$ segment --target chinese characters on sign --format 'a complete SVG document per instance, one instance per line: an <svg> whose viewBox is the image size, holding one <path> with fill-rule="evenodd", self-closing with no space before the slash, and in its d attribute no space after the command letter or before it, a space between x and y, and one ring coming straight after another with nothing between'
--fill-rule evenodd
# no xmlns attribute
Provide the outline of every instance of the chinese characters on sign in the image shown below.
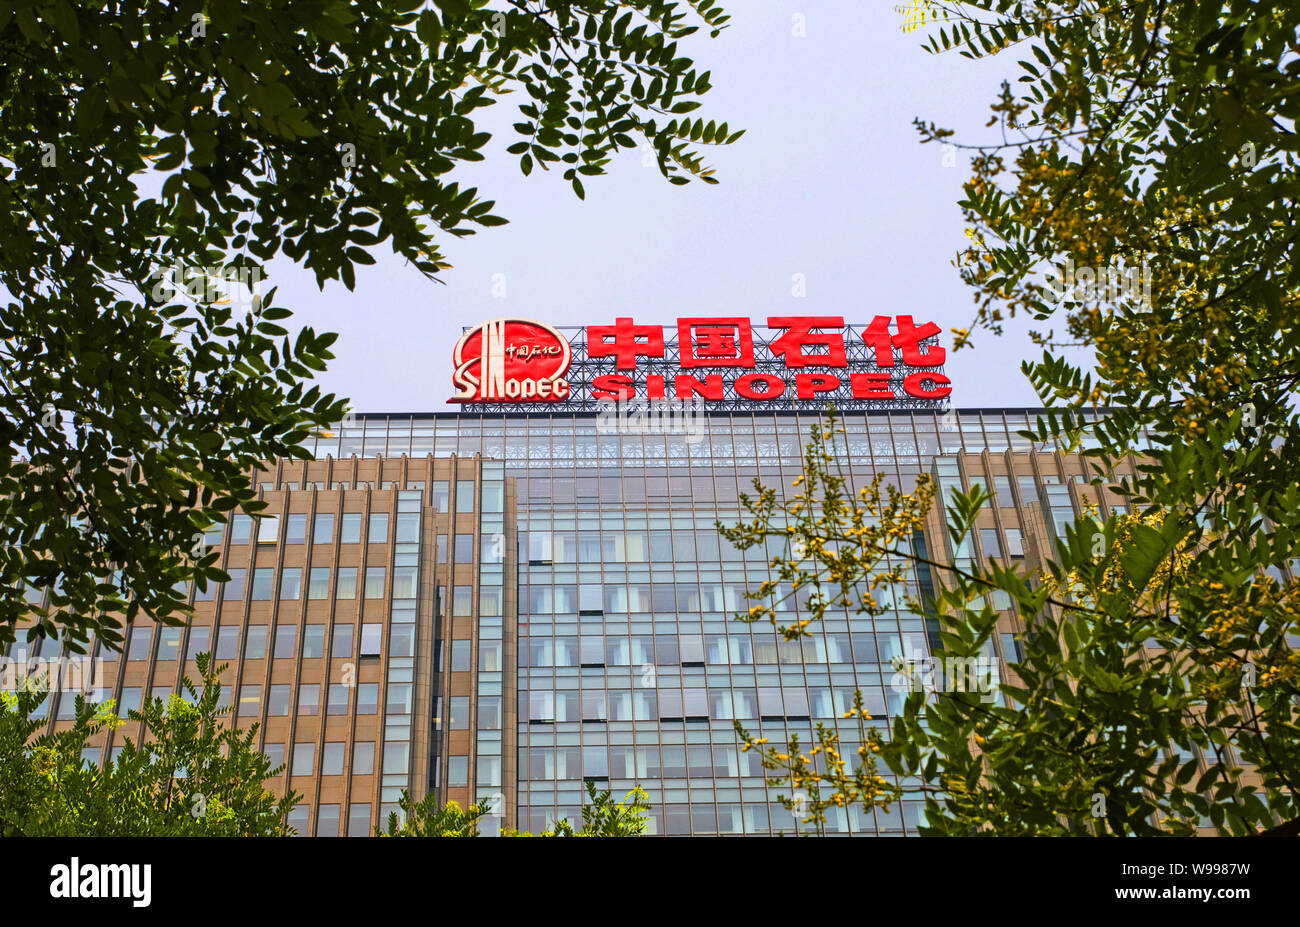
<svg viewBox="0 0 1300 927"><path fill-rule="evenodd" d="M842 316L774 316L765 320L771 336L757 334L753 321L743 317L681 317L674 327L636 323L632 317L617 317L612 324L590 325L567 337L548 325L517 319L496 320L468 330L456 347L454 381L459 390L453 401L472 403L547 403L582 409L612 400L684 400L777 408L784 404L834 401L843 407L905 405L916 407L941 402L951 394L951 383L942 371L947 351L936 341L942 329L932 321L917 323L911 315L875 316L868 325L846 325Z"/></svg>

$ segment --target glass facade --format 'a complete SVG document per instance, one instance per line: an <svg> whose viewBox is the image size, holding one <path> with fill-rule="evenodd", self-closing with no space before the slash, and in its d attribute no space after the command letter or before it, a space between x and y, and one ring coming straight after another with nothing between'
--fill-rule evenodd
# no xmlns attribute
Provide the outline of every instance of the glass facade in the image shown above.
<svg viewBox="0 0 1300 927"><path fill-rule="evenodd" d="M654 834L765 834L795 831L796 823L767 786L756 755L740 752L734 721L777 744L796 734L807 744L819 722L835 727L850 756L858 728L840 720L858 687L880 728L901 703L891 659L927 653L934 628L901 605L875 618L832 613L807 641L784 643L772 626L739 623L775 549L736 550L718 534L715 523L736 524L754 480L785 491L800 474L812 413L708 413L695 434L602 433L594 414L366 416L314 438L313 460L268 462L254 477L268 506L265 518L233 517L226 531L210 535L233 581L195 597L196 619L188 629L132 628L123 658L105 663L105 693L123 703L175 691L199 649L232 664L224 679L241 725L260 722L260 744L287 765L270 785L305 795L293 822L304 835L358 835L382 826L402 790L493 806L483 830L544 830L561 816L579 822L587 780L620 796L638 784L649 793ZM922 472L934 476L943 495L979 482L993 495L971 539L953 551L935 516L916 543L950 563L982 557L1033 558L1091 503L1106 511L1121 503L1110 491L1087 483L1082 458L1023 438L1035 410L971 410L945 414L860 412L844 414L836 452L855 489L882 473L886 482L909 492ZM920 804L905 802L888 814L846 810L829 821L830 833L904 835L920 822ZM993 658L1013 658L1021 628L1005 600L994 599L1004 618ZM923 594L934 577L913 574L906 591Z"/></svg>

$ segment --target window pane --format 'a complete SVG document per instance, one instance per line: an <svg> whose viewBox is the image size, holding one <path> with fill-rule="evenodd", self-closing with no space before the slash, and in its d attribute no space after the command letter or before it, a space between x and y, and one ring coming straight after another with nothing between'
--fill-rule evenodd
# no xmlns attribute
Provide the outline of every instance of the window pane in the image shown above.
<svg viewBox="0 0 1300 927"><path fill-rule="evenodd" d="M331 544L333 540L334 524L334 513L320 513L315 516L313 539L314 544Z"/></svg>
<svg viewBox="0 0 1300 927"><path fill-rule="evenodd" d="M365 683L357 685L357 714L374 714L378 713L378 700L379 690L378 683Z"/></svg>
<svg viewBox="0 0 1300 927"><path fill-rule="evenodd" d="M355 599L357 593L358 567L339 567L338 571L335 598L340 599Z"/></svg>
<svg viewBox="0 0 1300 927"><path fill-rule="evenodd" d="M353 626L349 624L335 624L331 655L335 658L350 658L353 653Z"/></svg>
<svg viewBox="0 0 1300 927"><path fill-rule="evenodd" d="M365 599L382 599L384 595L385 567L368 567L366 571L365 584Z"/></svg>
<svg viewBox="0 0 1300 927"><path fill-rule="evenodd" d="M368 540L372 544L388 542L388 513L371 513L370 518Z"/></svg>
<svg viewBox="0 0 1300 927"><path fill-rule="evenodd" d="M329 568L325 567L311 568L309 583L309 600L323 600L329 598Z"/></svg>
<svg viewBox="0 0 1300 927"><path fill-rule="evenodd" d="M296 651L296 636L297 628L293 626L278 626L275 633L274 658L290 658L294 656Z"/></svg>
<svg viewBox="0 0 1300 927"><path fill-rule="evenodd" d="M256 568L254 572L254 576L252 588L252 601L269 601L272 597L274 586L274 568Z"/></svg>
<svg viewBox="0 0 1300 927"><path fill-rule="evenodd" d="M458 480L456 484L456 509L458 513L474 512L474 493L475 485L473 480Z"/></svg>
<svg viewBox="0 0 1300 927"><path fill-rule="evenodd" d="M381 648L382 625L377 623L367 623L362 625L360 657L380 656Z"/></svg>
<svg viewBox="0 0 1300 927"><path fill-rule="evenodd" d="M301 568L284 568L282 572L280 596L281 600L296 600L300 598L301 590Z"/></svg>
<svg viewBox="0 0 1300 927"><path fill-rule="evenodd" d="M370 803L351 803L349 806L348 837L364 837L371 836L370 821Z"/></svg>
<svg viewBox="0 0 1300 927"><path fill-rule="evenodd" d="M227 568L225 571L232 579L223 585L223 603L241 603L244 596L246 568Z"/></svg>
<svg viewBox="0 0 1300 927"><path fill-rule="evenodd" d="M279 516L264 516L258 519L258 527L257 540L258 544L274 544L278 541L279 527Z"/></svg>
<svg viewBox="0 0 1300 927"><path fill-rule="evenodd" d="M287 685L271 685L268 700L268 716L288 716L290 704L290 693L291 687Z"/></svg>
<svg viewBox="0 0 1300 927"><path fill-rule="evenodd" d="M361 537L362 513L343 513L341 520L341 543L360 543Z"/></svg>
<svg viewBox="0 0 1300 927"><path fill-rule="evenodd" d="M239 651L240 628L236 626L219 626L216 650L216 659L220 661L227 661L236 659Z"/></svg>
<svg viewBox="0 0 1300 927"><path fill-rule="evenodd" d="M306 514L291 514L287 516L285 544L301 544L306 542L307 518Z"/></svg>
<svg viewBox="0 0 1300 927"><path fill-rule="evenodd" d="M268 636L268 628L264 625L249 626L246 640L245 653L245 659L263 659L266 655L266 648Z"/></svg>
<svg viewBox="0 0 1300 927"><path fill-rule="evenodd" d="M347 713L349 704L349 696L350 690L348 686L343 684L329 684L327 692L327 714L332 715L342 715Z"/></svg>
<svg viewBox="0 0 1300 927"><path fill-rule="evenodd" d="M319 714L320 690L319 684L305 684L299 686L298 715L315 715Z"/></svg>
<svg viewBox="0 0 1300 927"><path fill-rule="evenodd" d="M329 742L324 745L321 757L321 776L343 775L346 753L346 744L342 742Z"/></svg>
<svg viewBox="0 0 1300 927"><path fill-rule="evenodd" d="M306 628L303 640L303 655L304 659L310 659L323 657L324 653L325 629L324 625L310 625Z"/></svg>
<svg viewBox="0 0 1300 927"><path fill-rule="evenodd" d="M353 764L352 771L353 775L369 775L374 773L374 754L375 746L373 742L356 742L353 748Z"/></svg>
<svg viewBox="0 0 1300 927"><path fill-rule="evenodd" d="M300 743L294 745L292 775L297 776L308 776L313 774L315 751L315 745L311 743Z"/></svg>

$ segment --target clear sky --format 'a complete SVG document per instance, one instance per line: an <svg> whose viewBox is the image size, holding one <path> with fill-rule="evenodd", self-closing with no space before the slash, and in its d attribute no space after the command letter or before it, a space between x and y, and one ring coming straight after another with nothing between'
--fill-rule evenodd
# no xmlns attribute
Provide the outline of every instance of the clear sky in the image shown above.
<svg viewBox="0 0 1300 927"><path fill-rule="evenodd" d="M674 324L679 315L743 315L762 323L772 314L840 315L852 323L897 313L935 321L946 330L940 342L951 348L950 327L971 325L975 304L950 261L966 241L958 203L969 164L963 152L946 168L939 147L919 144L913 117L958 130L959 141L992 141L997 130L983 127L1001 78L1014 75L1014 58L974 61L953 54L933 55L921 49L920 33L902 34L902 18L886 0L729 0L732 25L715 41L702 34L682 45L701 68L711 70L713 87L697 115L748 130L736 144L706 151L722 183L672 186L636 151L626 150L604 177L586 178L586 201L579 201L556 171L523 177L516 157L505 154L524 94L514 93L480 113L494 134L485 162L457 167L460 183L476 185L510 223L460 240L444 236L441 248L453 266L438 284L384 249L373 267L358 267L354 292L333 281L321 293L311 276L282 258L270 266L268 284L280 286L276 302L295 311L298 322L341 333L330 370L319 379L326 389L351 397L357 412L443 411L452 393L450 350L465 325L511 314L558 325L608 323L621 314L644 323ZM1037 353L1018 320L1000 338L980 331L973 347L947 356L956 407L1038 405L1019 362ZM792 296L793 275L806 279L806 297ZM493 279L505 284L505 298L493 297Z"/></svg>

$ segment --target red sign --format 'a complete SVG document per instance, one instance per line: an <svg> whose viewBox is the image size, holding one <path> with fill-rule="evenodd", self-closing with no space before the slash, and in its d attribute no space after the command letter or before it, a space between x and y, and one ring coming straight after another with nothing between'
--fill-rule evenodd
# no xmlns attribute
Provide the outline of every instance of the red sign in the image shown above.
<svg viewBox="0 0 1300 927"><path fill-rule="evenodd" d="M617 317L612 324L586 326L586 354L589 359L613 358L613 374L607 364L587 370L590 394L579 400L677 399L722 402L729 397L768 404L784 397L790 400L836 399L880 403L901 399L942 400L952 393L950 380L937 369L945 363L945 348L929 341L942 332L935 322L915 323L911 315L877 316L866 326L847 328L841 316L769 316L766 326L780 332L768 341L758 341L765 355L756 357L756 340L750 319L738 317L689 317L677 319L677 357L674 363L663 325L637 325L631 317ZM455 347L453 381L459 390L453 402L561 402L570 398L569 370L572 357L567 338L550 326L520 318L491 321L467 332ZM644 377L635 376L644 357Z"/></svg>
<svg viewBox="0 0 1300 927"><path fill-rule="evenodd" d="M563 376L568 372L572 357L568 341L553 327L531 320L507 318L487 322L465 333L456 345L453 354L453 382L459 391L450 400L457 402L556 402L569 398L570 384Z"/></svg>

